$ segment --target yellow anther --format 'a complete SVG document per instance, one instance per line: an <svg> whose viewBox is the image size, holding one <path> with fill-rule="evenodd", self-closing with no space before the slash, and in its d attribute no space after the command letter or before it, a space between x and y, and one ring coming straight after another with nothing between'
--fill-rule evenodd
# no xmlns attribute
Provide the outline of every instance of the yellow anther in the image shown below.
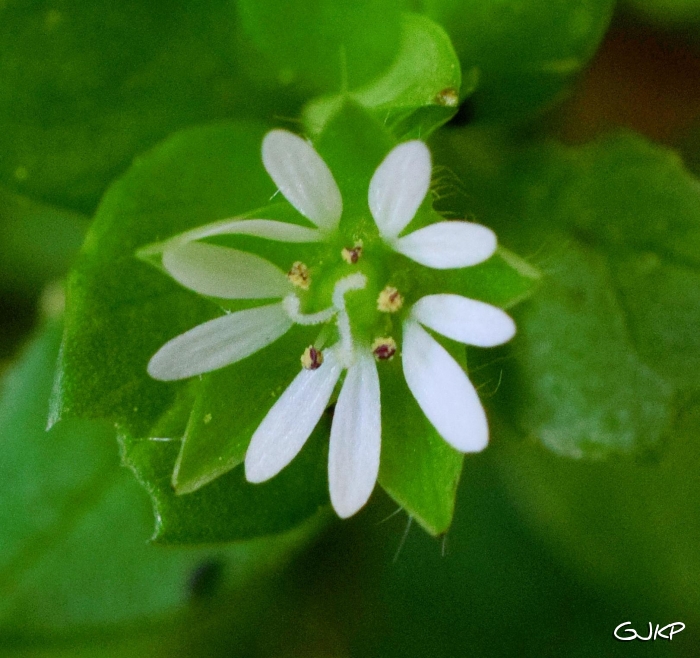
<svg viewBox="0 0 700 658"><path fill-rule="evenodd" d="M361 256L362 255L363 245L362 240L356 242L353 248L342 248L341 255L343 260L349 264L356 264Z"/></svg>
<svg viewBox="0 0 700 658"><path fill-rule="evenodd" d="M380 312L389 313L394 313L400 310L403 305L403 297L395 287L391 286L386 286L380 293L377 300L377 308Z"/></svg>
<svg viewBox="0 0 700 658"><path fill-rule="evenodd" d="M294 286L308 291L310 284L310 275L308 267L300 261L293 262L293 264L287 275L288 278Z"/></svg>
<svg viewBox="0 0 700 658"><path fill-rule="evenodd" d="M301 357L301 363L303 367L308 370L316 370L323 364L323 355L321 351L312 346L306 348Z"/></svg>
<svg viewBox="0 0 700 658"><path fill-rule="evenodd" d="M376 360L391 360L397 352L397 345L395 341L392 337L382 337L377 339L372 343L371 350Z"/></svg>

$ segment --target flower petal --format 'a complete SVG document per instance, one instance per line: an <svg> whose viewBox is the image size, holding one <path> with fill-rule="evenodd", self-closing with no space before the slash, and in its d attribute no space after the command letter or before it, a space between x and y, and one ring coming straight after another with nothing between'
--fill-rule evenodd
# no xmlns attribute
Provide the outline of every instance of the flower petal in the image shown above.
<svg viewBox="0 0 700 658"><path fill-rule="evenodd" d="M292 324L281 303L270 305L240 311L203 323L169 341L152 357L148 365L148 372L151 377L164 381L177 380L219 369L242 359L272 343L289 330Z"/></svg>
<svg viewBox="0 0 700 658"><path fill-rule="evenodd" d="M264 219L237 219L233 218L222 220L198 227L177 236L172 241L178 243L187 242L217 235L248 235L281 242L302 243L309 243L321 241L323 237L318 230L276 220Z"/></svg>
<svg viewBox="0 0 700 658"><path fill-rule="evenodd" d="M402 360L405 379L411 392L428 419L445 441L461 452L478 452L486 446L488 441L488 428L485 413L475 389L460 366L438 342L434 339L415 321L404 321L403 332Z"/></svg>
<svg viewBox="0 0 700 658"><path fill-rule="evenodd" d="M340 192L331 172L321 157L309 143L300 137L286 130L273 130L265 136L262 146L262 159L266 170L287 200L303 215L322 229L330 231L336 228L342 213L342 200Z"/></svg>
<svg viewBox="0 0 700 658"><path fill-rule="evenodd" d="M356 361L349 369L335 408L330 438L328 471L331 503L339 517L348 518L357 512L368 500L374 488L379 470L381 435L380 393L378 374L374 358L368 353L360 352Z"/></svg>
<svg viewBox="0 0 700 658"><path fill-rule="evenodd" d="M292 289L285 273L275 265L256 255L226 247L194 241L179 244L168 249L163 253L162 264L169 274L182 285L200 294L229 299L259 299L283 297Z"/></svg>
<svg viewBox="0 0 700 658"><path fill-rule="evenodd" d="M272 407L254 433L245 458L245 468L246 478L249 482L258 483L268 480L284 468L299 452L317 424L327 406L334 388L342 371L342 367L334 357L333 349L324 351L324 363L317 370L302 370L295 378Z"/></svg>
<svg viewBox="0 0 700 658"><path fill-rule="evenodd" d="M479 224L462 221L445 221L433 224L417 230L392 242L394 250L425 266L436 269L460 268L475 265L488 259L495 251L497 244L496 236L492 230Z"/></svg>
<svg viewBox="0 0 700 658"><path fill-rule="evenodd" d="M386 157L376 170L370 182L368 199L370 210L382 236L389 239L394 238L404 229L413 218L429 189L431 173L431 156L427 147L422 141L414 140L397 145Z"/></svg>
<svg viewBox="0 0 700 658"><path fill-rule="evenodd" d="M411 316L427 327L447 337L465 344L483 347L490 347L508 342L514 335L516 330L515 324L508 314L495 306L479 301L452 294L438 294L421 297L412 308Z"/></svg>

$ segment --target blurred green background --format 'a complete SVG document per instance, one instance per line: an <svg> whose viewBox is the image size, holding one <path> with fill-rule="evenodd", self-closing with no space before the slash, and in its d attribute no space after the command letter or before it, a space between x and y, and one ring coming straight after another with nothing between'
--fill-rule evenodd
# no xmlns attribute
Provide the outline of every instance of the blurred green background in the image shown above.
<svg viewBox="0 0 700 658"><path fill-rule="evenodd" d="M179 128L231 118L256 118L277 123L295 120L306 100L333 87L333 75L319 58L337 30L347 30L360 52L352 84L362 85L391 60L396 43L368 41L363 22L337 26L313 2L261 3L210 0L200 3L41 1L0 0L0 372L4 376L0 415L0 656L485 656L697 656L700 643L700 394L697 387L697 352L670 366L676 379L688 382L665 422L667 440L638 456L586 462L559 456L496 419L491 448L466 460L453 526L444 538L428 537L378 489L369 508L343 524L323 513L286 535L235 544L186 548L149 544L154 519L147 494L120 462L113 427L97 422L70 419L44 431L61 332L61 281L73 260L102 193L142 153ZM500 180L479 158L473 135L508 132L515 140L558 140L576 146L622 126L679 151L690 170L700 171L700 3L690 0L631 0L613 11L610 1L425 1L393 5L420 11L441 23L453 40L464 70L479 69L479 85L436 139L436 150L458 175L467 176L465 209L488 215L501 195L502 217L518 213L517 193L488 190L478 176ZM687 628L672 640L616 642L612 629L627 620L644 635L649 625L683 621ZM482 380L489 406L518 405L518 390L488 373L500 356L486 355ZM393 17L381 2L363 1L356 11L389 31ZM514 228L502 227L511 244L528 243ZM321 30L318 43L307 48L303 30ZM536 174L518 185L536 187Z"/></svg>

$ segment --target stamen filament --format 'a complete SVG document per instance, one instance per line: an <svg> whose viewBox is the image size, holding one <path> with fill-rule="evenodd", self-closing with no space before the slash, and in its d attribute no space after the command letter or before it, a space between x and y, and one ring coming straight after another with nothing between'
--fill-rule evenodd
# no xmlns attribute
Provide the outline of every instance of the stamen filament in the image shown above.
<svg viewBox="0 0 700 658"><path fill-rule="evenodd" d="M295 294L289 294L282 302L284 309L289 317L294 323L308 326L320 324L324 323L332 319L337 312L335 308L331 307L312 314L305 314L300 311L301 302Z"/></svg>
<svg viewBox="0 0 700 658"><path fill-rule="evenodd" d="M334 306L337 310L337 323L340 339L341 346L338 354L339 360L345 367L349 367L354 360L352 335L349 317L346 310L345 299L345 294L353 290L360 290L365 288L367 284L367 277L361 273L355 273L339 280L335 285L332 298Z"/></svg>

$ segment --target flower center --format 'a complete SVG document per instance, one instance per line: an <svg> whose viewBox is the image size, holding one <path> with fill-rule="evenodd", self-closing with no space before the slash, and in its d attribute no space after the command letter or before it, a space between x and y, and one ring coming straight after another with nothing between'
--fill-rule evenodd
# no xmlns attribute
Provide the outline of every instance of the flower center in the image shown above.
<svg viewBox="0 0 700 658"><path fill-rule="evenodd" d="M295 324L308 325L325 324L322 341L306 349L301 357L302 367L312 370L321 366L323 359L320 349L324 345L333 345L336 358L346 368L355 363L357 349L370 351L378 362L390 361L397 352L397 342L392 336L400 328L396 325L398 318L392 317L400 312L404 305L404 297L396 286L383 284L392 275L387 266L393 261L384 258L383 246L370 239L366 244L355 236L352 246L341 247L340 237L329 244L310 260L294 262L287 277L297 289L283 300L283 306L289 317Z"/></svg>

